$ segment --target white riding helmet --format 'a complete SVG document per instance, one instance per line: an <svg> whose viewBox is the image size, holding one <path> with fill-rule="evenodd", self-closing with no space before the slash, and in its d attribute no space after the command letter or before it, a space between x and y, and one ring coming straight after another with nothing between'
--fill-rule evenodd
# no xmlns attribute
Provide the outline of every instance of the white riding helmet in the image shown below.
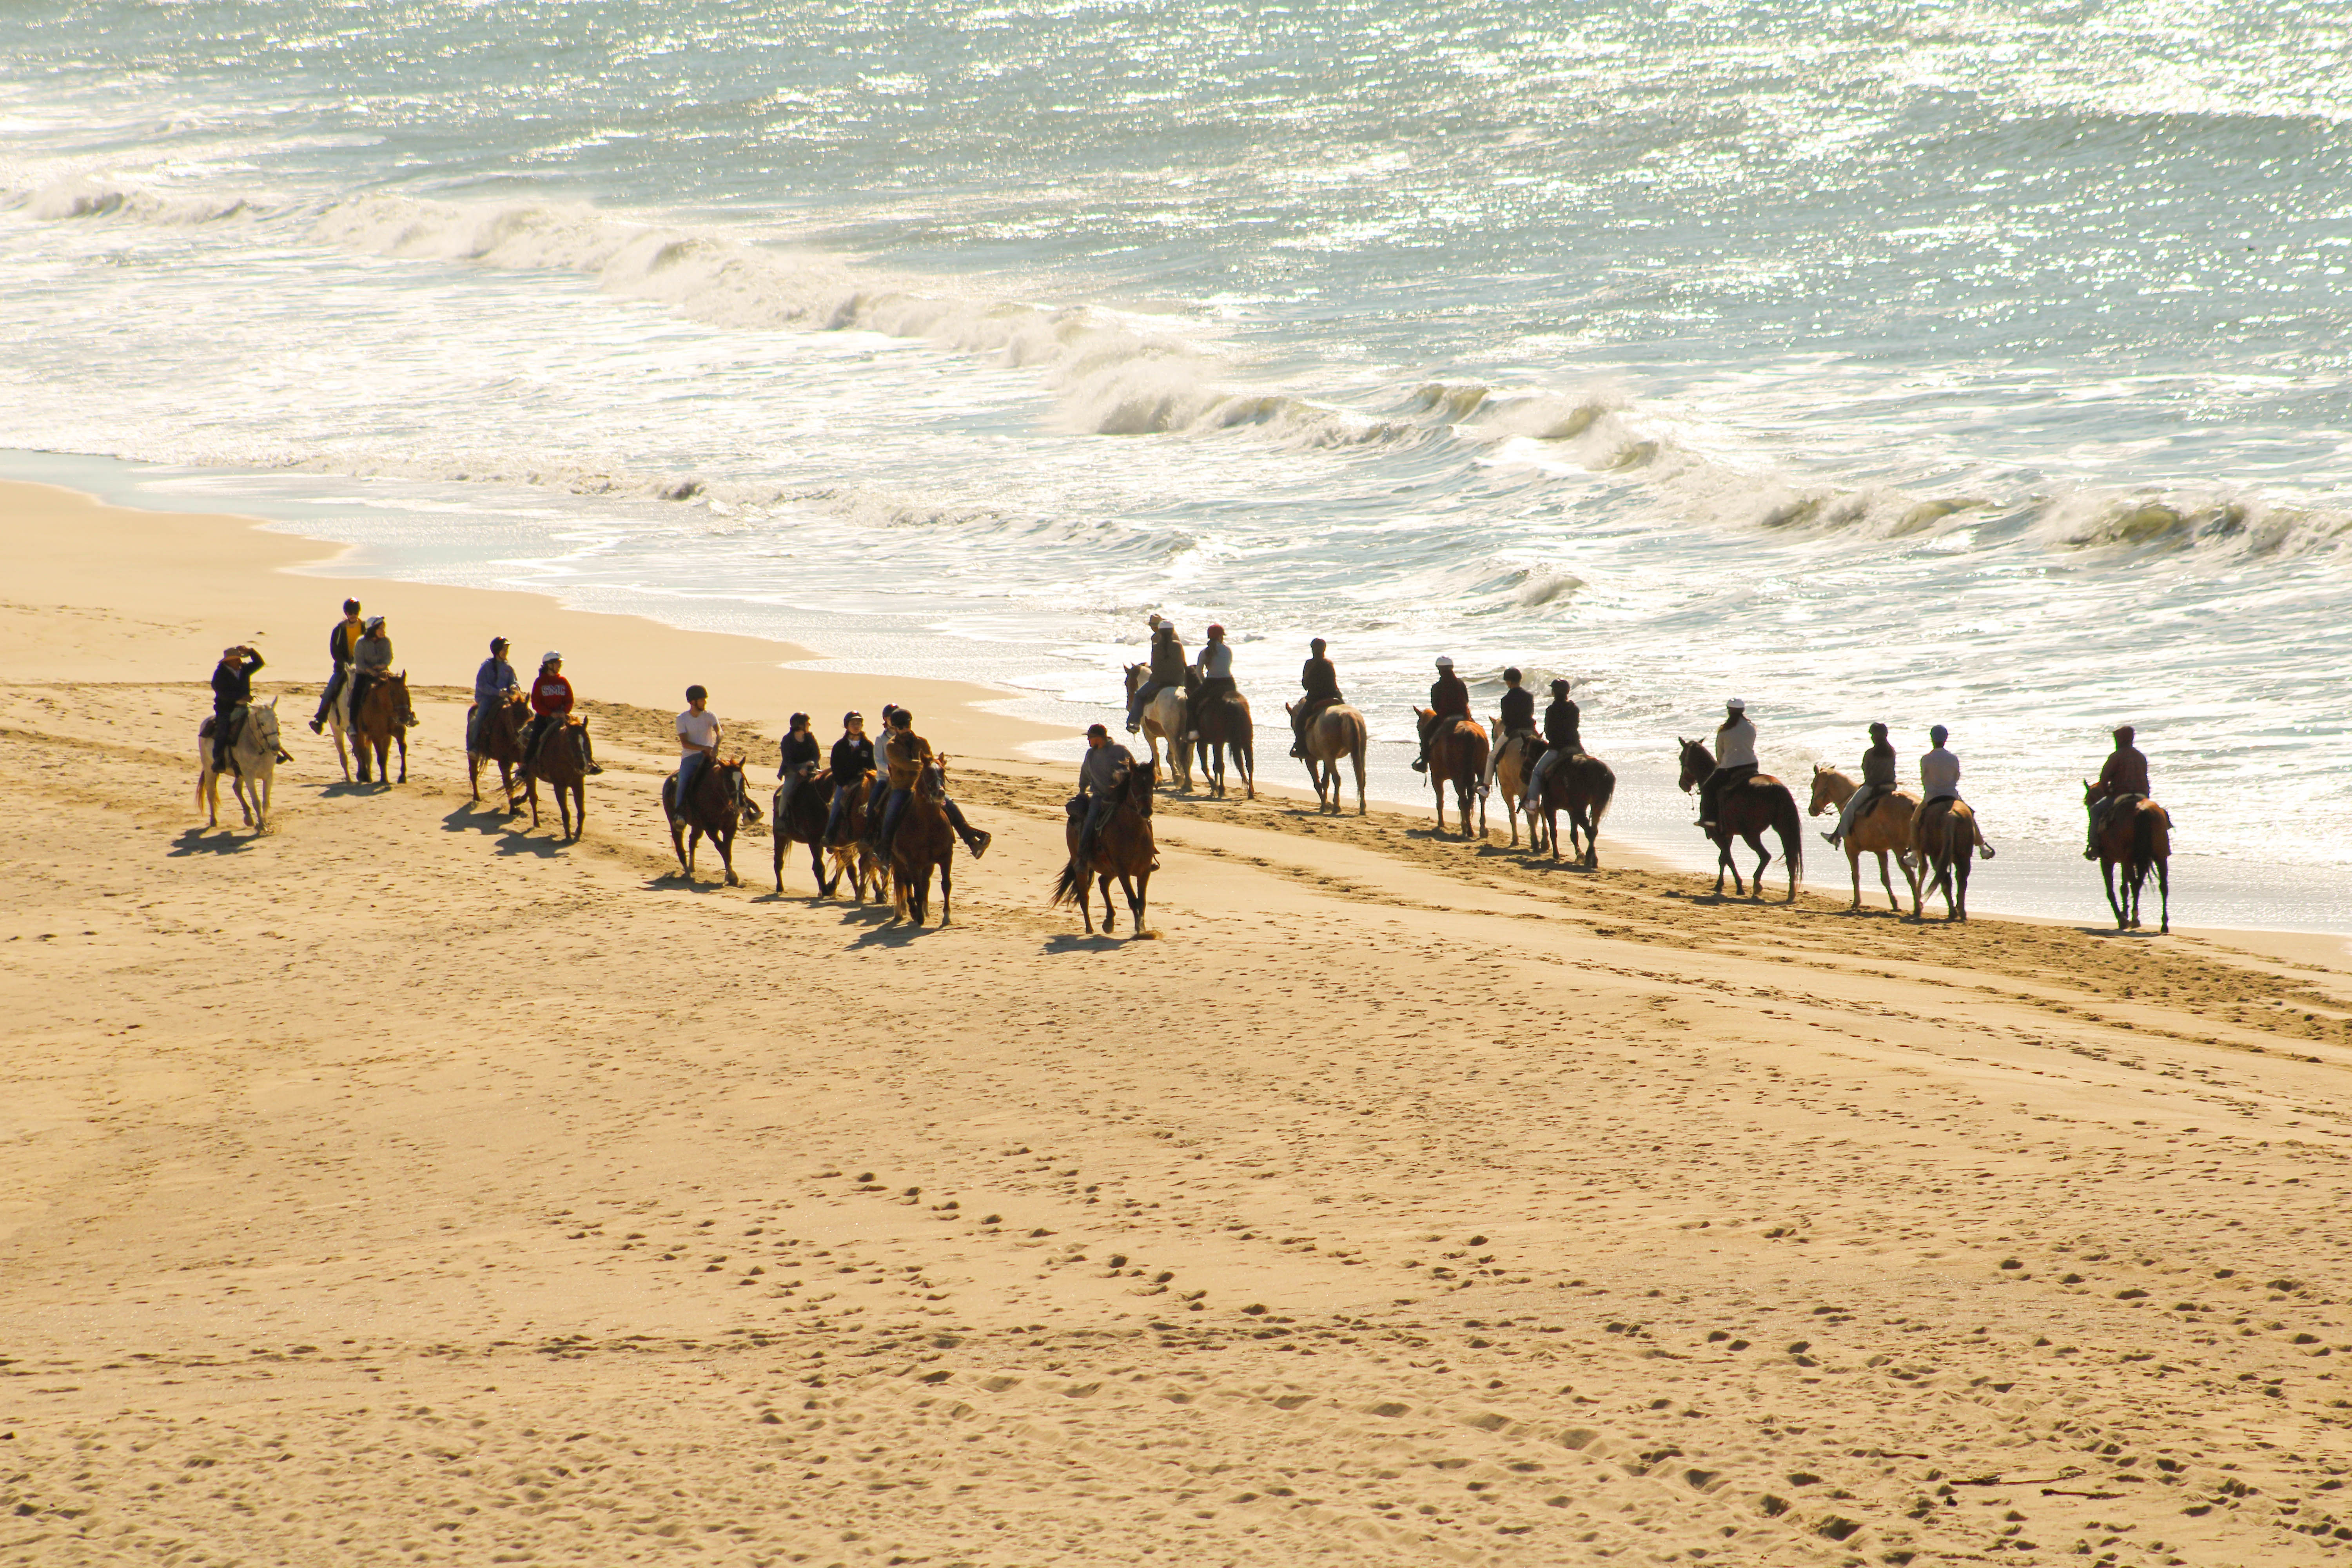
<svg viewBox="0 0 2352 1568"><path fill-rule="evenodd" d="M1743 699L1735 697L1728 700L1727 706L1729 710L1743 711L1746 705Z"/></svg>
<svg viewBox="0 0 2352 1568"><path fill-rule="evenodd" d="M1436 659L1436 668L1451 670L1454 667L1454 662L1450 657L1441 656Z"/></svg>
<svg viewBox="0 0 2352 1568"><path fill-rule="evenodd" d="M559 651L550 650L542 655L541 663L542 668L548 664L561 662L562 657Z"/></svg>

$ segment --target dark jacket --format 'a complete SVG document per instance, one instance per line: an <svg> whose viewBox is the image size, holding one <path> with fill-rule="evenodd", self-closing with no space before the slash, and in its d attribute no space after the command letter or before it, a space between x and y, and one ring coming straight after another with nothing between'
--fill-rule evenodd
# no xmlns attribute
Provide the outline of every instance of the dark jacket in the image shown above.
<svg viewBox="0 0 2352 1568"><path fill-rule="evenodd" d="M1449 671L1441 676L1430 688L1430 703L1434 715L1439 718L1455 716L1471 717L1470 700L1467 686L1455 675Z"/></svg>
<svg viewBox="0 0 2352 1568"><path fill-rule="evenodd" d="M845 734L832 744L829 762L830 769L837 784L845 784L876 769L876 755L871 737L852 737Z"/></svg>
<svg viewBox="0 0 2352 1568"><path fill-rule="evenodd" d="M780 742L781 771L789 773L803 764L820 764L824 761L822 744L812 731L796 735L789 732Z"/></svg>
<svg viewBox="0 0 2352 1568"><path fill-rule="evenodd" d="M1150 680L1163 687L1184 686L1188 681L1187 662L1182 643L1171 634L1155 634L1150 654Z"/></svg>
<svg viewBox="0 0 2352 1568"><path fill-rule="evenodd" d="M1580 731L1580 713L1578 704L1567 698L1559 698L1549 704L1544 714L1544 733L1548 747L1573 753L1581 750Z"/></svg>
<svg viewBox="0 0 2352 1568"><path fill-rule="evenodd" d="M1865 786L1876 786L1892 789L1898 784L1896 752L1891 744L1874 744L1866 751L1862 765L1862 784Z"/></svg>
<svg viewBox="0 0 2352 1568"><path fill-rule="evenodd" d="M217 712L226 712L237 706L250 702L252 675L263 667L263 660L257 653L251 657L250 662L239 668L224 659L216 667L210 679Z"/></svg>
<svg viewBox="0 0 2352 1568"><path fill-rule="evenodd" d="M337 667L351 660L357 644L363 633L363 626L356 622L339 620L331 630L330 638L331 661Z"/></svg>
<svg viewBox="0 0 2352 1568"><path fill-rule="evenodd" d="M1331 659L1317 657L1304 661L1300 680L1302 689L1308 698L1328 697L1336 700L1341 695L1336 679L1336 670Z"/></svg>
<svg viewBox="0 0 2352 1568"><path fill-rule="evenodd" d="M2098 794L2110 797L2129 794L2146 796L2151 794L2147 758L2134 746L2123 746L2117 748L2105 762L2097 783Z"/></svg>
<svg viewBox="0 0 2352 1568"><path fill-rule="evenodd" d="M1522 687L1507 688L1500 699L1500 718L1505 734L1534 728L1535 694Z"/></svg>

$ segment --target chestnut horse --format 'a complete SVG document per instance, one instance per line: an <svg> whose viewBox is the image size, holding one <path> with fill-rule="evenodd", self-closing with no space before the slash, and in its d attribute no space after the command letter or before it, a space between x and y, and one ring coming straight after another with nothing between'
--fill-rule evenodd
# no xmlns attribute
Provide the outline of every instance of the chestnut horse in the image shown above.
<svg viewBox="0 0 2352 1568"><path fill-rule="evenodd" d="M1229 749L1249 799L1254 800L1254 722L1246 699L1237 691L1197 701L1191 721L1199 752L1199 763L1213 799L1224 796L1225 758Z"/></svg>
<svg viewBox="0 0 2352 1568"><path fill-rule="evenodd" d="M1908 791L1899 791L1879 796L1841 840L1840 846L1848 859L1853 885L1852 911L1862 909L1859 872L1860 858L1865 854L1874 854L1891 909L1899 913L1900 900L1892 889L1887 858L1892 852L1915 897L1915 915L1918 898L1916 868L1912 859L1912 829L1919 798ZM1850 774L1816 763L1808 816L1818 817L1830 811L1842 811L1859 788Z"/></svg>
<svg viewBox="0 0 2352 1568"><path fill-rule="evenodd" d="M1360 816L1368 815L1365 795L1365 765L1369 736L1368 724L1360 710L1343 703L1333 703L1321 710L1306 726L1305 742L1306 764L1318 795L1319 810L1335 815L1343 811L1339 760L1346 756L1352 763L1359 799ZM1286 705L1286 711L1296 711L1296 704Z"/></svg>
<svg viewBox="0 0 2352 1568"><path fill-rule="evenodd" d="M1428 743L1428 777L1435 795L1439 837L1446 835L1445 790L1451 783L1456 795L1465 838L1483 841L1486 834L1486 776L1489 752L1487 732L1473 719L1459 716L1437 722ZM1433 719L1433 710L1413 708L1418 725L1428 726ZM1478 808L1478 825L1475 835L1469 823L1474 796Z"/></svg>
<svg viewBox="0 0 2352 1568"><path fill-rule="evenodd" d="M1067 858L1048 907L1076 901L1090 936L1095 930L1089 900L1089 878L1098 877L1104 911L1102 928L1107 934L1115 928L1110 883L1116 875L1130 906L1132 930L1138 937L1144 936L1149 879L1157 866L1152 821L1156 771L1148 760L1132 764L1121 784L1118 802L1102 827L1088 861L1082 867L1077 857L1084 823L1083 812L1071 813L1066 826Z"/></svg>
<svg viewBox="0 0 2352 1568"><path fill-rule="evenodd" d="M935 867L940 879L941 927L950 923L951 913L951 866L956 839L945 811L944 759L936 757L924 764L892 839L889 855L895 916L910 919L919 928L927 917L930 877Z"/></svg>
<svg viewBox="0 0 2352 1568"><path fill-rule="evenodd" d="M788 803L781 784L774 794L771 821L773 849L773 868L776 892L783 892L783 869L787 853L794 843L807 844L818 898L831 896L835 881L826 875L823 838L836 785L830 770L814 770L812 763L809 772L797 784Z"/></svg>
<svg viewBox="0 0 2352 1568"><path fill-rule="evenodd" d="M372 752L377 781L390 784L389 752L396 743L400 759L399 783L405 784L405 731L417 723L404 671L379 676L373 680L360 712L353 717L357 740L353 749L359 783L369 783Z"/></svg>
<svg viewBox="0 0 2352 1568"><path fill-rule="evenodd" d="M1793 902L1802 873L1802 822L1790 790L1775 777L1759 773L1718 794L1717 826L1707 837L1718 847L1718 873L1714 893L1719 898L1724 872L1730 872L1737 895L1760 898L1761 878L1771 858L1762 845L1761 834L1769 829L1779 835L1789 873L1788 901ZM1694 790L1715 770L1715 756L1702 742L1677 738L1681 749L1679 788L1686 794ZM1754 875L1755 891L1751 896L1731 856L1734 838L1742 839L1760 857Z"/></svg>
<svg viewBox="0 0 2352 1568"><path fill-rule="evenodd" d="M538 784L542 777L549 783L562 819L564 837L576 840L585 829L584 785L588 759L584 721L572 717L541 742L536 757L526 762L519 780L529 803L533 828L540 826Z"/></svg>
<svg viewBox="0 0 2352 1568"><path fill-rule="evenodd" d="M514 801L514 774L521 761L521 735L530 713L520 691L512 691L487 713L469 706L467 756L471 798L478 803L481 769L486 761L495 761L499 766L507 812L510 815L519 809Z"/></svg>
<svg viewBox="0 0 2352 1568"><path fill-rule="evenodd" d="M1530 848L1540 847L1533 843L1536 805L1526 799L1526 786L1536 758L1541 753L1542 744L1531 734L1506 734L1499 716L1494 720L1494 732L1505 737L1496 746L1489 764L1487 785L1503 796L1510 835L1510 848L1518 847L1517 815L1525 800L1530 825Z"/></svg>
<svg viewBox="0 0 2352 1568"><path fill-rule="evenodd" d="M2097 834L2096 845L2104 885L2119 930L2141 926L2139 909L2142 889L2150 870L2158 877L2160 899L2160 932L2168 933L2168 866L2170 819L2165 808L2145 796L2119 799ZM2087 811L2100 797L2096 784L2084 784L2084 804ZM2114 874L2119 867L2123 877L2122 895L2119 900Z"/></svg>
<svg viewBox="0 0 2352 1568"><path fill-rule="evenodd" d="M757 820L757 810L748 798L741 759L722 760L710 757L697 772L687 800L678 801L675 773L663 781L660 795L683 876L692 879L696 848L700 839L708 836L720 855L727 886L741 885L731 865L731 847L739 826L747 820Z"/></svg>
<svg viewBox="0 0 2352 1568"><path fill-rule="evenodd" d="M1916 869L1913 872L1914 920L1921 920L1924 893L1940 889L1947 900L1947 921L1967 921L1966 896L1972 855L1982 842L1971 806L1955 797L1944 797L1923 805L1913 818L1910 847ZM1980 849L1987 859L1992 857L1990 846Z"/></svg>
<svg viewBox="0 0 2352 1568"><path fill-rule="evenodd" d="M1530 851L1540 851L1548 845L1555 862L1559 858L1559 813L1566 809L1570 817L1570 851L1586 868L1597 868L1597 830L1613 797L1616 775L1605 762L1580 752L1555 763L1544 779L1540 796L1528 796L1525 806L1530 822ZM1577 841L1580 832L1584 845L1578 857Z"/></svg>

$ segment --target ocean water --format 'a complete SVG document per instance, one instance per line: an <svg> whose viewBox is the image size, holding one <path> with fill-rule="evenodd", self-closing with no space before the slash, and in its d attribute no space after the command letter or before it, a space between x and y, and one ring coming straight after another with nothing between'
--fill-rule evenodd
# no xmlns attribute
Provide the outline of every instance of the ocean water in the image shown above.
<svg viewBox="0 0 2352 1568"><path fill-rule="evenodd" d="M1969 792L2006 857L1979 871L1979 903L2091 915L2097 884L2069 849L2111 725L2135 722L2177 820L2184 918L2352 928L2345 678L2352 637L2352 35L2339 4L1901 3L889 5L15 1L0 21L0 447L101 458L123 499L254 510L362 545L355 570L547 589L575 602L796 638L852 667L994 679L1053 718L1100 712L1151 611L1232 628L1244 688L1276 725L1308 637L1325 635L1379 736L1378 793L1412 799L1406 707L1449 653L1491 707L1505 664L1576 679L1588 740L1629 782L1621 827L1688 861L1701 850L1671 789L1673 742L1746 697L1776 772L1857 760L1871 719L1892 723L1909 766L1933 721L1953 728ZM1293 776L1270 730L1265 773Z"/></svg>

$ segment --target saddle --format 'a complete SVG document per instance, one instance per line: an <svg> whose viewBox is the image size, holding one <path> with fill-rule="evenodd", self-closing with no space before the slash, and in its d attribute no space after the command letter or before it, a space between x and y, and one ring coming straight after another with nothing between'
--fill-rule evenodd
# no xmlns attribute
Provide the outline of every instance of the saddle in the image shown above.
<svg viewBox="0 0 2352 1568"><path fill-rule="evenodd" d="M226 742L232 749L241 733L249 711L244 704L232 710ZM210 740L215 735L218 727L219 714L205 716L200 726L200 739Z"/></svg>

